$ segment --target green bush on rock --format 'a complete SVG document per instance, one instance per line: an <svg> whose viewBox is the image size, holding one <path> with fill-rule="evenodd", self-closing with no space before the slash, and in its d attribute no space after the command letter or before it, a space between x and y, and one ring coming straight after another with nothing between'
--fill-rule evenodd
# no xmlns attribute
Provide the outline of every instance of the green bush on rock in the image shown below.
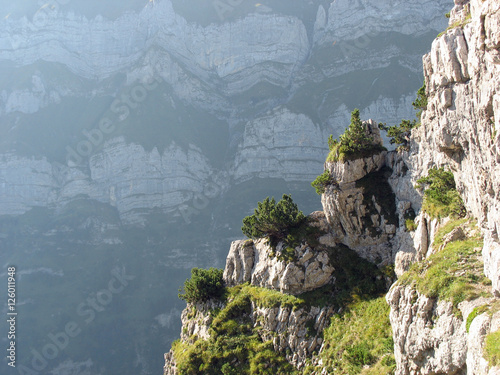
<svg viewBox="0 0 500 375"><path fill-rule="evenodd" d="M399 125L391 126L387 126L384 124L379 124L379 128L387 132L388 137L392 137L391 138L389 143L398 145L398 150L403 150L408 151L410 142L411 130L418 125L416 120L411 121L409 120L402 120Z"/></svg>
<svg viewBox="0 0 500 375"><path fill-rule="evenodd" d="M414 108L417 112L416 116L420 121L422 114L422 112L426 109L428 104L428 100L426 92L426 88L425 81L423 85L417 92L417 97L413 103L412 104Z"/></svg>
<svg viewBox="0 0 500 375"><path fill-rule="evenodd" d="M416 116L418 120L409 120L403 119L399 125L387 126L384 124L379 124L379 128L387 132L388 137L390 137L390 143L398 145L397 149L400 150L408 151L410 147L410 139L412 130L420 125L422 113L427 107L428 103L428 99L426 93L425 81L423 85L417 92L417 96L415 100L412 104L415 110L417 111Z"/></svg>
<svg viewBox="0 0 500 375"><path fill-rule="evenodd" d="M304 214L299 210L297 205L293 201L290 195L285 194L280 201L276 203L275 199L267 197L264 201L258 203L253 215L245 217L243 220L242 233L248 237L254 239L268 237L272 247L275 247L279 241L286 240L291 229L299 227L305 220Z"/></svg>
<svg viewBox="0 0 500 375"><path fill-rule="evenodd" d="M383 146L375 142L372 136L367 133L367 125L361 121L359 109L355 109L351 114L351 121L349 126L337 141L331 134L329 141L328 140L330 152L327 158L327 162L334 162L338 161L343 162L373 155L379 152L386 150Z"/></svg>
<svg viewBox="0 0 500 375"><path fill-rule="evenodd" d="M449 171L445 171L444 168L431 168L427 176L417 180L417 188L424 188L424 197L422 209L434 218L438 218L450 216L455 217L465 217L466 211L463 202L456 188L453 174Z"/></svg>
<svg viewBox="0 0 500 375"><path fill-rule="evenodd" d="M314 187L317 194L320 195L324 193L327 186L333 182L332 177L329 171L327 170L326 170L320 175L311 183L312 187Z"/></svg>
<svg viewBox="0 0 500 375"><path fill-rule="evenodd" d="M196 268L191 269L191 278L186 280L182 288L179 289L179 298L189 303L200 302L206 301L212 298L221 298L225 291L223 279L223 269L210 268L208 270Z"/></svg>

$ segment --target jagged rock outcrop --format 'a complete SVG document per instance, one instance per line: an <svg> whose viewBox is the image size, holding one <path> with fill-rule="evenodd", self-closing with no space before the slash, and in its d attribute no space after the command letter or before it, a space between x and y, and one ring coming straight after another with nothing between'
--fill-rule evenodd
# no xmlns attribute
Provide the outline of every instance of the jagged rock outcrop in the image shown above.
<svg viewBox="0 0 500 375"><path fill-rule="evenodd" d="M498 58L500 45L500 5L497 1L455 0L455 7L450 14L450 29L434 41L431 52L423 58L428 103L427 110L423 112L421 124L412 134L412 152L404 158L409 170L401 181L413 181L422 176L433 166L446 166L452 170L459 191L469 212L479 220L484 238L482 250L485 274L492 280L492 290L498 294L500 278L499 266L500 250L498 239L500 197L499 164L500 139L498 135L500 111L496 103L500 84L500 62ZM391 309L391 322L393 326L398 374L495 374L499 369L489 366L483 356L485 334L498 330L497 313L483 313L473 319L468 330L467 319L474 308L492 301L481 298L458 304L459 314L453 310L451 303L421 295L412 287L394 286L387 296ZM420 260L444 247L445 243L461 239L464 235L462 228L458 227L446 236L439 248L432 247L431 243L438 226L445 224L420 213L416 220L418 226L414 236L415 253L400 252L396 256L396 268L403 272L413 260ZM410 199L414 208L420 209L418 200Z"/></svg>
<svg viewBox="0 0 500 375"><path fill-rule="evenodd" d="M239 241L233 242L227 259L224 275L224 279L227 285L234 285L249 282L253 285L267 288L290 294L298 294L318 288L330 282L334 269L330 264L328 253L324 251L316 251L306 244L296 248L297 262L287 262L270 255L273 251L263 238L254 243L247 245L247 241ZM282 249L280 244L276 251L278 255Z"/></svg>
<svg viewBox="0 0 500 375"><path fill-rule="evenodd" d="M331 227L334 240L343 244L354 250L362 257L378 264L388 264L392 262L393 255L390 241L394 236L399 225L399 219L396 210L396 199L388 182L391 172L386 167L386 152L382 151L371 156L340 162L325 163L325 168L330 174L332 182L322 196L322 203L327 220ZM382 145L379 129L373 120L366 122L368 134L373 138L375 144Z"/></svg>
<svg viewBox="0 0 500 375"><path fill-rule="evenodd" d="M266 238L255 241L249 240L233 241L226 262L226 266L224 270L224 280L227 286L232 286L248 282L253 285L291 294L299 294L316 289L334 281L333 274L335 270L331 264L329 254L326 249L314 248L306 242L296 247L293 261L280 260L281 253L285 250L282 241L274 250L268 243ZM327 224L320 212L310 215L325 234L327 230ZM322 240L327 240L329 235L325 235Z"/></svg>
<svg viewBox="0 0 500 375"><path fill-rule="evenodd" d="M319 230L314 236L320 245L313 248L305 241L295 248L293 259L283 260L278 259L283 250L283 242L273 249L267 244L267 239L234 241L231 245L223 275L224 283L229 287L249 283L254 286L270 289L289 294L300 294L317 289L329 283L335 283L334 268L331 264L327 247L331 240L326 219L321 211L309 215L308 225ZM321 333L329 323L329 319L336 310L336 306L291 306L287 305L267 306L260 301L251 298L248 310L237 319L250 319L251 324L264 342L272 342L275 351L284 355L287 360L298 369L303 368L307 359L320 349L322 342ZM188 305L181 316L183 327L180 341L191 343L199 339L206 340L210 338L209 329L214 317L211 310L224 308L225 304L221 301L209 300L211 301ZM164 375L173 375L177 373L174 353L171 351L165 355Z"/></svg>
<svg viewBox="0 0 500 375"><path fill-rule="evenodd" d="M500 287L500 247L498 237L500 226L500 163L500 104L498 91L500 86L500 7L497 1L457 1L450 22L453 27L434 41L431 52L423 58L424 72L427 85L428 106L422 117L422 125L414 133L413 151L410 161L414 169L424 174L431 165L448 165L454 173L458 187L467 208L479 221L484 230L485 244L483 251L485 262L485 273L492 279L494 290L498 291Z"/></svg>
<svg viewBox="0 0 500 375"><path fill-rule="evenodd" d="M386 297L391 309L390 319L394 334L396 361L398 365L396 375L425 374L441 375L449 374L490 375L497 374L500 368L490 366L484 356L484 346L486 334L497 331L500 327L500 313L486 309L472 319L468 319L470 314L475 314L475 309L491 304L493 299L483 297L469 301L460 302L457 312L450 302L424 296L410 286L394 286Z"/></svg>
<svg viewBox="0 0 500 375"><path fill-rule="evenodd" d="M463 320L454 315L451 302L441 301L421 295L411 287L397 286L392 288L386 299L391 307L390 319L394 334L396 364L398 365L396 374L400 375L421 374L450 375L466 374L465 366L467 353L467 337Z"/></svg>

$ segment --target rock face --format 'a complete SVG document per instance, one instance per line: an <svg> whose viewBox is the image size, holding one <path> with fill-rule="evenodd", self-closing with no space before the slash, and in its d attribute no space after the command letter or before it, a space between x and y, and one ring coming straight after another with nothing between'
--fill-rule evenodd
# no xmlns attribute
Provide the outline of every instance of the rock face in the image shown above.
<svg viewBox="0 0 500 375"><path fill-rule="evenodd" d="M313 290L331 282L335 270L330 263L328 251L312 247L306 243L295 248L294 261L287 261L278 259L283 250L283 243L279 244L274 251L268 244L266 239L260 239L255 242L248 240L237 241L233 242L226 260L226 266L224 270L224 280L227 286L232 286L248 282L253 285L291 294L298 294Z"/></svg>
<svg viewBox="0 0 500 375"><path fill-rule="evenodd" d="M392 262L392 251L390 241L394 236L399 225L399 219L396 210L396 199L388 182L391 171L386 166L386 152L382 151L373 156L340 162L326 163L326 168L329 172L333 182L326 190L322 197L322 202L327 220L331 227L334 240L343 244L354 250L361 256L375 263L388 264ZM373 137L375 144L381 144L380 132L373 121L371 122L366 123L369 135Z"/></svg>
<svg viewBox="0 0 500 375"><path fill-rule="evenodd" d="M452 303L421 295L413 287L405 286L393 286L385 298L391 307L390 319L394 334L396 361L398 365L396 375L422 374L450 374L489 375L496 374L499 368L490 366L484 358L484 346L485 338L488 333L497 331L500 327L500 313L486 311L477 315L472 319L468 319L475 309L491 304L492 298L480 298L470 301L461 302L458 306L459 312L453 311Z"/></svg>
<svg viewBox="0 0 500 375"><path fill-rule="evenodd" d="M446 166L452 170L459 191L469 212L478 219L484 236L483 257L485 274L491 279L493 292L499 292L499 242L497 233L499 226L500 184L498 177L500 140L497 132L500 113L497 103L500 74L499 50L500 46L500 8L498 2L473 0L469 1L456 0L450 15L450 29L434 41L431 52L423 57L428 105L422 116L421 126L412 133L412 152L401 159L408 167L406 175L393 183L397 196L401 196L405 186L422 176L433 166ZM466 325L473 308L492 302L482 298L458 304L460 315L453 311L450 303L420 295L412 287L394 286L386 297L391 307L391 323L393 327L398 374L495 374L499 370L488 365L483 353L485 334L498 330L497 313L481 313ZM396 256L396 270L400 275L415 260L423 259L436 249L431 248L432 240L440 223L421 214L414 220L419 226L412 237L414 250L410 252L400 251ZM445 243L465 236L460 227L444 238ZM420 207L419 200L407 194L408 201L417 212Z"/></svg>
<svg viewBox="0 0 500 375"><path fill-rule="evenodd" d="M247 123L244 130L242 143L238 146L238 150L234 162L234 168L230 171L236 183L248 179L250 174L260 178L275 178L281 175L285 169L291 172L284 176L286 180L298 181L307 179L314 180L319 160L323 160L325 151L324 140L327 136L323 130L306 115L293 113L288 108L278 107L269 113ZM296 158L300 154L300 161Z"/></svg>
<svg viewBox="0 0 500 375"><path fill-rule="evenodd" d="M90 160L87 169L83 170L73 165L66 166L59 163L51 162L44 158L40 160L23 158L11 154L0 157L3 166L1 175L0 194L3 203L0 214L22 214L34 206L46 206L52 208L62 208L64 204L78 196L84 196L116 207L124 222L135 222L140 221L139 209L160 207L165 210L181 214L179 207L193 199L196 195L201 196L221 193L227 185L227 177L215 172L201 150L193 146L185 150L173 144L160 155L156 148L149 152L139 145L125 144L123 139L118 138L105 144L102 152L93 156Z"/></svg>
<svg viewBox="0 0 500 375"><path fill-rule="evenodd" d="M328 326L330 316L336 311L331 307L316 307L295 309L289 308L262 308L254 307L252 311L252 321L262 321L263 330L262 335L263 340L273 340L274 348L277 352L286 353L287 360L299 369L305 365L306 359L310 358L321 346L323 340L320 333Z"/></svg>
<svg viewBox="0 0 500 375"><path fill-rule="evenodd" d="M396 374L400 375L419 374L466 374L465 366L467 353L467 336L463 320L456 317L454 313L450 302L441 301L421 295L415 290L410 287L396 286L391 289L386 298L391 308L390 318L394 334L396 364L398 365Z"/></svg>
<svg viewBox="0 0 500 375"><path fill-rule="evenodd" d="M420 14L422 18L431 23L437 23L434 27L439 27L438 22L434 16L442 11L442 4L429 0L425 0L417 4L410 3L399 0L388 2L381 1L373 2L366 0L359 0L354 2L345 0L331 2L328 12L328 21L320 21L325 19L324 10L318 13L317 29L324 30L323 38L327 38L331 35L341 39L355 39L365 35L367 31L374 32L382 32L384 29L384 22L380 23L376 21L374 15L380 16L383 19L390 20L391 8L396 7L404 3L405 6L401 8L395 29L404 34L418 34L423 32L419 25L419 21L413 18L413 14Z"/></svg>
<svg viewBox="0 0 500 375"><path fill-rule="evenodd" d="M448 165L453 170L459 191L464 198L467 209L477 218L484 229L485 243L483 254L485 261L485 273L492 280L494 289L498 291L500 287L499 248L498 231L500 227L500 166L500 104L498 91L500 83L500 10L496 1L457 1L450 22L461 22L465 26L453 28L435 40L430 53L424 57L424 72L427 85L428 107L423 113L422 126L415 131L414 140L414 153L410 158L410 164L424 174L431 165Z"/></svg>
<svg viewBox="0 0 500 375"><path fill-rule="evenodd" d="M267 288L290 294L298 294L316 289L330 282L335 268L331 267L327 251L316 251L307 245L300 246L295 249L298 262L286 262L270 256L272 250L267 244L265 239L261 239L254 244L246 245L244 240L233 242L227 259L224 275L224 279L227 285L236 285L242 283L249 282L253 285ZM277 254L282 250L278 245Z"/></svg>

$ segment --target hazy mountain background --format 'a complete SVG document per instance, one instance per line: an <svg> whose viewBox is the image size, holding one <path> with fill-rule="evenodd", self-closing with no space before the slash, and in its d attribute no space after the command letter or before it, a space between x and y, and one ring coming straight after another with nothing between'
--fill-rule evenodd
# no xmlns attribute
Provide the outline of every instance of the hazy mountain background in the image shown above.
<svg viewBox="0 0 500 375"><path fill-rule="evenodd" d="M416 1L380 0L364 1L276 0L259 3L235 0L212 0L98 1L0 1L0 261L3 267L0 277L7 283L6 269L11 264L17 266L18 308L17 363L32 370L13 370L3 361L1 373L78 374L161 374L164 354L180 331L180 313L185 304L177 298L177 290L194 267L223 266L230 242L241 237L241 221L262 198L290 193L305 213L321 209L320 201L309 183L322 171L329 133L338 136L348 124L351 110L361 108L362 117L392 124L415 115L410 104L422 83L421 58L438 32L446 27L445 13L453 6L452 0ZM52 341L74 321L80 332L58 349ZM7 347L7 324L0 326L0 342ZM4 315L7 311L6 287L0 288Z"/></svg>

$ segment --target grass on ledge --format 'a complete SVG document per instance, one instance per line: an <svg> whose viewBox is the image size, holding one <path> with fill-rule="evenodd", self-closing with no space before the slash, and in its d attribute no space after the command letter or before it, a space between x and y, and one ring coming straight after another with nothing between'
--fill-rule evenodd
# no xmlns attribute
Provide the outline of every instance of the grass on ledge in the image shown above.
<svg viewBox="0 0 500 375"><path fill-rule="evenodd" d="M498 366L500 363L500 331L496 331L488 334L485 340L484 357L488 362L490 366Z"/></svg>
<svg viewBox="0 0 500 375"><path fill-rule="evenodd" d="M443 35L448 32L448 31L458 27L462 28L467 24L471 22L471 15L469 12L464 19L455 22L442 32L437 35L437 38L441 37Z"/></svg>
<svg viewBox="0 0 500 375"><path fill-rule="evenodd" d="M422 294L434 298L451 301L455 309L461 301L472 299L484 294L489 295L486 285L489 285L489 281L483 274L483 264L480 258L483 241L473 221L461 219L450 222L436 234L435 247L443 243L443 238L455 228L460 225L466 225L470 233L469 237L463 240L448 243L443 249L424 260L413 264L408 271L399 278L398 283L402 285L413 285Z"/></svg>
<svg viewBox="0 0 500 375"><path fill-rule="evenodd" d="M379 145L373 145L373 148L352 152L345 151L340 147L332 149L329 153L326 160L328 162L339 162L343 163L348 161L355 160L362 158L367 158L378 154L382 152L388 150L384 147Z"/></svg>
<svg viewBox="0 0 500 375"><path fill-rule="evenodd" d="M173 342L172 347L179 375L190 375L201 374L205 375L262 374L278 375L298 374L297 370L287 362L283 353L275 353L271 341L263 341L259 333L262 328L260 324L253 322L251 318L252 303L260 307L269 308L283 307L295 310L299 308L309 309L313 306L334 306L345 312L338 319L339 324L350 325L349 321L355 319L355 315L347 315L349 311L367 311L375 320L360 330L373 334L379 330L378 325L388 319L385 302L381 296L387 290L383 271L360 257L354 252L343 245L328 249L331 264L335 270L335 284L328 284L318 289L295 296L251 285L247 283L224 289L221 299L224 303L225 307L209 311L213 319L209 329L210 336L207 340L190 337L190 343L179 341ZM373 360L373 364L385 369L392 366L393 360L390 356L379 358L379 350L376 342L372 342L367 337L364 341L346 349L354 362ZM381 307L371 307L370 302L378 298L384 304L383 317L375 314ZM306 327L315 335L320 334L311 327Z"/></svg>
<svg viewBox="0 0 500 375"><path fill-rule="evenodd" d="M252 292L257 292L245 284L241 289L229 288L226 295L227 303L223 309L211 311L215 316L210 326L210 337L206 340L195 337L191 338L194 343L189 343L177 340L172 344L172 348L179 375L261 375L297 375L297 370L287 362L283 354L275 352L272 341L263 341L258 333L259 326L253 326L250 316ZM276 303L275 296L271 296L269 300L265 299L270 304Z"/></svg>
<svg viewBox="0 0 500 375"><path fill-rule="evenodd" d="M325 368L328 374L345 374L352 375L357 374L372 375L393 374L395 369L394 344L392 337L392 331L389 319L389 308L383 296L369 301L359 301L351 303L343 313L332 317L330 326L323 331L324 342L323 351L318 355L324 364L318 368ZM305 369L304 374L310 374L316 369L310 365Z"/></svg>

